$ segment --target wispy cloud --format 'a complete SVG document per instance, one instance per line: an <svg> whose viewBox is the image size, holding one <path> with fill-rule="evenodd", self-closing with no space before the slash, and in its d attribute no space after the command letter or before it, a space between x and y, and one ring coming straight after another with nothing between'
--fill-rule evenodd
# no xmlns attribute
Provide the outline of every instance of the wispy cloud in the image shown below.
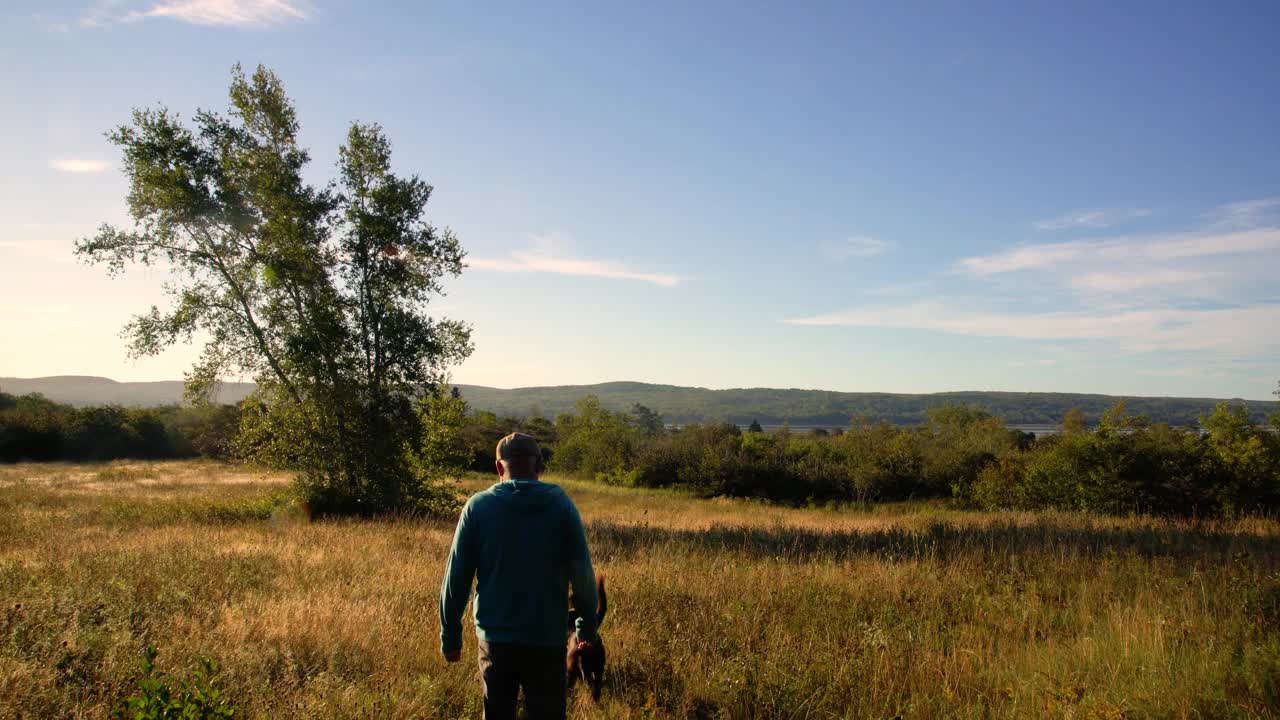
<svg viewBox="0 0 1280 720"><path fill-rule="evenodd" d="M1042 344L1086 341L1125 353L1190 352L1216 363L1246 359L1262 361L1280 354L1280 338L1273 329L1280 326L1280 304L1269 275L1280 259L1280 210L1279 198L1226 205L1207 215L1215 220L1197 229L1176 233L1121 236L1013 246L990 254L961 258L938 283L931 300L921 301L909 294L864 293L865 301L847 309L792 318L791 325L915 329L962 336L1017 339ZM1037 359L1013 358L1007 361L1023 367L1049 364ZM976 288L952 282L978 282ZM1077 225L1094 221L1081 217Z"/></svg>
<svg viewBox="0 0 1280 720"><path fill-rule="evenodd" d="M612 261L574 257L565 251L563 242L556 236L534 236L534 247L512 252L509 256L500 258L471 257L467 259L468 266L476 269L512 273L532 273L537 272L644 282L662 286L676 286L682 279L674 274L649 272L633 269Z"/></svg>
<svg viewBox="0 0 1280 720"><path fill-rule="evenodd" d="M1226 274L1219 272L1164 269L1155 269L1148 271L1110 272L1106 271L1091 272L1070 277L1069 283L1076 288L1106 293L1124 293L1158 287L1166 287L1182 285L1200 285L1223 278Z"/></svg>
<svg viewBox="0 0 1280 720"><path fill-rule="evenodd" d="M1207 377L1229 377L1231 374L1220 370L1211 370L1201 367L1180 367L1178 368L1171 368L1141 369L1136 372L1140 375L1162 377L1190 378Z"/></svg>
<svg viewBox="0 0 1280 720"><path fill-rule="evenodd" d="M53 33L66 33L71 31L71 24L64 19L40 13L36 13L31 16L32 21L46 31Z"/></svg>
<svg viewBox="0 0 1280 720"><path fill-rule="evenodd" d="M128 19L167 18L198 25L250 28L264 28L295 21L307 20L310 15L309 9L301 3L293 0L166 0L155 5L149 10L139 13L131 13Z"/></svg>
<svg viewBox="0 0 1280 720"><path fill-rule="evenodd" d="M864 236L854 236L838 242L824 243L821 248L824 255L836 261L845 261L851 258L862 258L871 257L883 254L893 247L893 243L881 239Z"/></svg>
<svg viewBox="0 0 1280 720"><path fill-rule="evenodd" d="M51 160L49 164L51 168L60 172L73 173L99 173L108 170L110 165L105 161L65 158Z"/></svg>
<svg viewBox="0 0 1280 720"><path fill-rule="evenodd" d="M1280 305L1270 304L1229 308L1201 309L1160 308L1109 311L1101 310L1072 312L1023 313L966 309L947 302L937 301L896 306L872 306L790 320L791 325L836 326L921 329L966 336L1011 338L1029 340L1115 340L1127 351L1184 350L1213 350L1242 353L1257 353L1275 350L1280 343L1273 330L1280 322Z"/></svg>
<svg viewBox="0 0 1280 720"><path fill-rule="evenodd" d="M159 0L146 4L121 0L99 0L81 15L79 24L83 27L96 27L123 22L135 22L152 19L168 19L201 26L249 29L267 29L289 23L308 20L313 14L312 6L304 0Z"/></svg>
<svg viewBox="0 0 1280 720"><path fill-rule="evenodd" d="M983 276L1042 268L1082 259L1109 261L1136 260L1151 261L1172 260L1228 254L1256 252L1280 248L1280 227L1229 232L1209 233L1188 233L1158 236L1140 236L1029 245L1024 245L990 255L963 258L956 268L971 275Z"/></svg>
<svg viewBox="0 0 1280 720"><path fill-rule="evenodd" d="M864 294L873 296L890 297L914 295L918 295L932 286L934 281L927 279L922 279L895 284L871 288L864 290Z"/></svg>
<svg viewBox="0 0 1280 720"><path fill-rule="evenodd" d="M1150 209L1133 208L1131 209L1090 209L1078 210L1058 217L1039 221L1034 224L1037 229L1045 231L1085 228L1103 228L1151 215Z"/></svg>
<svg viewBox="0 0 1280 720"><path fill-rule="evenodd" d="M126 0L95 0L80 16L78 24L81 28L94 28L112 24L119 21L122 16L122 9Z"/></svg>
<svg viewBox="0 0 1280 720"><path fill-rule="evenodd" d="M1229 228L1249 228L1272 223L1280 219L1280 197L1271 197L1225 204L1213 209L1207 215L1214 223L1216 227Z"/></svg>
<svg viewBox="0 0 1280 720"><path fill-rule="evenodd" d="M1088 243L1084 242L1067 242L1061 243L1030 245L1017 247L990 255L964 258L959 261L956 269L969 274L983 276L1039 268L1075 259L1083 254Z"/></svg>

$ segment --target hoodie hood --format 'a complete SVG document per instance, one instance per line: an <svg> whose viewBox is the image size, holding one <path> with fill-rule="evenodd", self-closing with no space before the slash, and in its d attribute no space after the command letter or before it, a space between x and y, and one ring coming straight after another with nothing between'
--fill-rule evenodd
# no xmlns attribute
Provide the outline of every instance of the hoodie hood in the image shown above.
<svg viewBox="0 0 1280 720"><path fill-rule="evenodd" d="M506 480L494 484L488 492L507 509L525 513L540 513L560 503L563 493L559 486L535 480Z"/></svg>

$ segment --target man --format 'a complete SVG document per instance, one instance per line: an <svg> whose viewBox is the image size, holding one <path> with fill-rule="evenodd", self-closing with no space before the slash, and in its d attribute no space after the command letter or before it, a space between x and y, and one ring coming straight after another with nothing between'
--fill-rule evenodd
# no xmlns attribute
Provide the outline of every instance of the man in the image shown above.
<svg viewBox="0 0 1280 720"><path fill-rule="evenodd" d="M559 486L537 480L544 467L538 443L529 435L514 432L497 442L495 468L501 481L468 499L458 523L440 591L441 650L449 663L461 658L462 636L461 617L470 595L473 578L477 579L474 615L484 689L485 720L514 720L518 690L523 688L526 710L531 720L566 717L565 679L567 592L571 584L576 608L584 619L576 639L580 649L589 649L595 640L596 594L594 573L580 516L574 504Z"/></svg>

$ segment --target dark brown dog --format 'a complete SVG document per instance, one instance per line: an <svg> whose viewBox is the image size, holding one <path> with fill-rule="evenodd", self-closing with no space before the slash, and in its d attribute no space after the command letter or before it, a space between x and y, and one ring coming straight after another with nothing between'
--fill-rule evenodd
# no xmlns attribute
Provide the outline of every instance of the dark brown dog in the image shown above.
<svg viewBox="0 0 1280 720"><path fill-rule="evenodd" d="M594 701L598 701L601 691L606 658L604 644L597 633L597 642L579 645L576 636L577 624L582 615L575 609L569 609L566 627L568 633L566 663L566 690L571 690L579 679L588 684ZM607 611L607 600L603 574L598 574L596 579L597 601L596 624L598 629Z"/></svg>

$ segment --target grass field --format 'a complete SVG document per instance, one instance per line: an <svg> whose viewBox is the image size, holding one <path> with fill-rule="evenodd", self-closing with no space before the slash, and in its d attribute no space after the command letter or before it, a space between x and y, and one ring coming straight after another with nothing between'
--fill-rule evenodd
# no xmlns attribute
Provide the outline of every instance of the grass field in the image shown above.
<svg viewBox="0 0 1280 720"><path fill-rule="evenodd" d="M1280 717L1280 522L1270 519L1191 523L1142 518L1103 519L1066 514L968 513L933 505L884 506L867 511L796 510L564 481L586 520L596 566L609 575L610 613L601 631L611 655L605 695L597 707L581 691L570 701L574 718L1002 718ZM238 468L197 462L0 466L0 717L102 717L135 689L142 649L157 645L160 668L182 674L207 655L221 664L217 683L247 717L479 717L479 689L471 630L467 628L467 662L446 666L438 651L437 592L453 524L421 521L308 522L282 506L283 479Z"/></svg>

